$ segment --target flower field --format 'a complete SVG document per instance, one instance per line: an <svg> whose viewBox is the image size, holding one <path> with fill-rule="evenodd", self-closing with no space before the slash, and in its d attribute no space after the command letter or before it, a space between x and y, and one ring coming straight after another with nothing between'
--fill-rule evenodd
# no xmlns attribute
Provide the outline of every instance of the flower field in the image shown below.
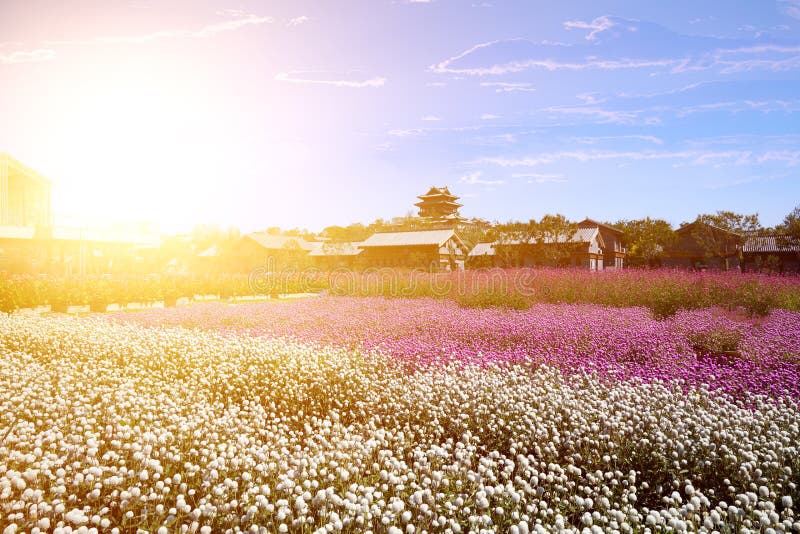
<svg viewBox="0 0 800 534"><path fill-rule="evenodd" d="M0 522L8 532L236 532L515 532L792 532L800 529L800 313L781 309L759 318L715 308L682 311L658 321L647 308L538 303L525 310L460 306L452 299L355 298L330 296L289 302L230 305L220 303L86 316L15 314L0 317Z"/></svg>

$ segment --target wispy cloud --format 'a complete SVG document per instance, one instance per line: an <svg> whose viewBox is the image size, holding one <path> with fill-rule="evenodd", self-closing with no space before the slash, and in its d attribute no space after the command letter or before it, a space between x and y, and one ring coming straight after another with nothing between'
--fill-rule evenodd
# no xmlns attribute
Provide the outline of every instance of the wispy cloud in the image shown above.
<svg viewBox="0 0 800 534"><path fill-rule="evenodd" d="M480 116L480 119L485 120L492 120L500 118L502 118L498 115L496 115L488 113L485 113Z"/></svg>
<svg viewBox="0 0 800 534"><path fill-rule="evenodd" d="M483 87L489 87L494 88L495 92L501 93L508 92L532 92L536 90L530 83L521 83L499 82L483 82L479 85Z"/></svg>
<svg viewBox="0 0 800 534"><path fill-rule="evenodd" d="M615 110L592 106L553 106L540 110L551 114L580 116L594 118L598 124L624 124L628 125L638 123L643 112L642 110Z"/></svg>
<svg viewBox="0 0 800 534"><path fill-rule="evenodd" d="M581 29L592 30L584 38L588 40L595 40L598 34L617 25L618 24L606 16L602 16L596 18L590 22L586 22L578 20L568 21L564 22L563 25L566 29Z"/></svg>
<svg viewBox="0 0 800 534"><path fill-rule="evenodd" d="M328 75L332 74L328 72L310 71L289 71L291 72L280 73L275 76L276 81L293 83L308 84L326 85L338 87L357 88L376 88L383 87L386 82L386 78L382 77L376 77L363 80L339 79L317 78L312 76L316 74L323 74Z"/></svg>
<svg viewBox="0 0 800 534"><path fill-rule="evenodd" d="M496 157L489 157L481 158L473 162L479 164L493 164L503 167L534 167L562 161L575 161L584 163L598 161L639 161L672 160L692 165L711 165L715 166L732 165L747 165L757 163L779 162L789 166L795 166L800 164L800 150L768 150L759 153L747 150L707 151L688 150L681 151L567 151L544 153L518 158Z"/></svg>
<svg viewBox="0 0 800 534"><path fill-rule="evenodd" d="M659 145L664 144L663 140L655 136L649 135L634 135L602 136L596 136L574 137L569 138L570 141L578 143L591 145L606 141L628 140L626 139L638 140Z"/></svg>
<svg viewBox="0 0 800 534"><path fill-rule="evenodd" d="M438 121L442 120L438 117L433 115L428 115L421 117L421 120L424 121Z"/></svg>
<svg viewBox="0 0 800 534"><path fill-rule="evenodd" d="M544 69L549 71L568 70L577 71L591 69L611 70L652 68L659 67L671 67L681 64L681 59L633 59L627 58L609 59L589 58L577 60L560 60L543 57L515 60L483 66L457 67L457 63L479 52L485 52L494 47L511 43L527 43L535 47L546 46L563 46L562 44L545 42L535 43L527 39L513 38L480 43L459 54L446 59L429 67L432 72L443 74L458 74L484 76L489 75L501 75L521 72L537 68Z"/></svg>
<svg viewBox="0 0 800 534"><path fill-rule="evenodd" d="M482 171L478 171L462 176L458 179L462 183L472 185L500 185L506 182L503 180L489 180L481 178L482 174Z"/></svg>
<svg viewBox="0 0 800 534"><path fill-rule="evenodd" d="M305 23L309 21L308 17L304 15L290 19L286 24L288 27L297 26Z"/></svg>
<svg viewBox="0 0 800 534"><path fill-rule="evenodd" d="M73 45L120 44L141 44L163 39L186 38L208 38L224 32L229 32L245 27L273 23L275 18L268 16L260 16L252 14L245 14L237 10L230 10L219 13L235 18L219 22L212 23L193 30L179 29L170 29L141 34L114 36L103 36L80 40L48 40L43 43L48 46Z"/></svg>
<svg viewBox="0 0 800 534"><path fill-rule="evenodd" d="M473 143L480 145L488 146L505 145L517 142L517 137L512 133L504 133L502 134L489 135L476 137L472 139Z"/></svg>
<svg viewBox="0 0 800 534"><path fill-rule="evenodd" d="M51 49L35 49L37 50L21 51L16 51L5 54L0 54L0 64L13 64L37 62L48 61L54 59L56 55L55 51Z"/></svg>
<svg viewBox="0 0 800 534"><path fill-rule="evenodd" d="M533 183L539 184L548 183L566 183L567 179L561 174L543 173L512 173L512 178L527 178L527 182L532 184Z"/></svg>
<svg viewBox="0 0 800 534"><path fill-rule="evenodd" d="M413 137L435 132L459 132L480 130L483 126L456 126L452 127L423 127L399 129L392 129L387 132L387 135L398 137Z"/></svg>
<svg viewBox="0 0 800 534"><path fill-rule="evenodd" d="M800 46L793 44L764 43L763 36L753 36L749 40L682 35L661 26L617 17L601 16L590 21L570 20L563 23L566 29L586 29L585 42L566 47L563 43L537 42L522 38L501 39L479 43L463 51L430 66L429 70L436 73L477 76L497 76L537 69L552 71L617 70L646 71L650 74L678 74L699 71L714 70L724 75L755 70L780 72L800 69ZM800 13L800 0L787 0L787 9ZM663 55L663 41L668 38L671 43L669 56Z"/></svg>
<svg viewBox="0 0 800 534"><path fill-rule="evenodd" d="M783 5L783 12L787 15L793 18L800 20L800 0L781 0L781 4Z"/></svg>
<svg viewBox="0 0 800 534"><path fill-rule="evenodd" d="M777 112L794 113L800 111L800 99L786 99L784 100L773 99L769 100L738 100L715 102L682 107L678 109L676 115L679 117L685 117L693 114L718 111L726 111L732 113L737 113L745 111L759 111L763 113Z"/></svg>

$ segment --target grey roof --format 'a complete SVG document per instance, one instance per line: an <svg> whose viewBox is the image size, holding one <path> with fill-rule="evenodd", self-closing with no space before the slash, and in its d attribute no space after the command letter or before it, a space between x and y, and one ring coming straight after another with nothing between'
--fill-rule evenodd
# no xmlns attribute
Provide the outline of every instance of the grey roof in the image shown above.
<svg viewBox="0 0 800 534"><path fill-rule="evenodd" d="M334 243L320 241L308 243L312 246L308 256L320 257L327 256L354 256L364 252L359 247L362 242L352 242Z"/></svg>
<svg viewBox="0 0 800 534"><path fill-rule="evenodd" d="M602 228L611 232L622 235L624 232L617 228L594 220L589 218L587 218L577 224L582 228L588 228L595 227Z"/></svg>
<svg viewBox="0 0 800 534"><path fill-rule="evenodd" d="M685 224L684 224L674 231L677 233L683 233L688 231L700 224L704 225L717 231L723 233L736 237L742 237L739 233L708 223L707 223L698 220Z"/></svg>
<svg viewBox="0 0 800 534"><path fill-rule="evenodd" d="M428 245L441 246L453 237L457 237L455 231L451 229L444 229L442 230L432 230L378 233L374 234L360 244L361 248L378 247L405 246L421 246Z"/></svg>
<svg viewBox="0 0 800 534"><path fill-rule="evenodd" d="M266 250L277 250L298 249L308 251L312 249L311 244L305 240L299 237L276 235L269 234L261 232L254 232L244 236L254 241Z"/></svg>
<svg viewBox="0 0 800 534"><path fill-rule="evenodd" d="M780 241L786 236L778 235L760 235L758 236L748 236L743 246L743 252L762 252L766 253L775 252L800 252L800 244L791 244Z"/></svg>
<svg viewBox="0 0 800 534"><path fill-rule="evenodd" d="M495 255L494 244L489 242L484 242L480 243L477 243L469 253L468 256L472 257L485 256L491 256Z"/></svg>
<svg viewBox="0 0 800 534"><path fill-rule="evenodd" d="M570 239L565 239L565 236L560 236L556 239L550 238L552 237L545 238L544 243L555 243L553 242L564 243L568 242L577 243L589 243L596 237L602 246L602 239L596 226L591 228L578 228ZM536 240L531 240L523 242L522 240L507 240L509 241L497 242L495 244L509 245L530 244L536 244Z"/></svg>

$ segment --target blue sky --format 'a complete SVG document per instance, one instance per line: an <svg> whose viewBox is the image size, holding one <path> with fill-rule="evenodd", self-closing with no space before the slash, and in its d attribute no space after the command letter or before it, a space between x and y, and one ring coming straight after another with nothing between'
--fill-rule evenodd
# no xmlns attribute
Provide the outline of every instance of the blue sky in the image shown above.
<svg viewBox="0 0 800 534"><path fill-rule="evenodd" d="M677 224L718 208L760 214L763 224L774 225L800 201L800 1L718 2L543 2L502 0L150 2L59 2L5 0L0 6L0 147L54 180L56 210L62 221L101 219L152 219L166 230L182 230L197 222L239 226L244 231L275 226L312 228L404 215L430 185L447 185L463 198L463 215L499 220L538 218L547 212L606 220L655 216Z"/></svg>

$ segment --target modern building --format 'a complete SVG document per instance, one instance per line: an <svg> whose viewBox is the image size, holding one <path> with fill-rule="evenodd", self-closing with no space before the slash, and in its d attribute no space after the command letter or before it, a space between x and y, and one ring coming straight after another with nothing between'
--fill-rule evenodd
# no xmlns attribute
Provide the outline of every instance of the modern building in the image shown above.
<svg viewBox="0 0 800 534"><path fill-rule="evenodd" d="M50 205L51 182L38 173L7 154L0 154L0 226L20 228L25 227L32 228L52 225Z"/></svg>
<svg viewBox="0 0 800 534"><path fill-rule="evenodd" d="M102 274L110 272L140 272L144 269L152 269L145 256L139 254L137 246L158 243L159 237L143 228L134 226L106 228L75 228L54 225L51 204L51 182L37 172L7 154L0 154L0 273L11 274L46 274L61 275Z"/></svg>
<svg viewBox="0 0 800 534"><path fill-rule="evenodd" d="M367 267L394 267L422 269L436 271L459 270L464 268L468 248L458 233L453 229L443 229L439 230L429 230L375 233L358 246L363 250L362 264Z"/></svg>

